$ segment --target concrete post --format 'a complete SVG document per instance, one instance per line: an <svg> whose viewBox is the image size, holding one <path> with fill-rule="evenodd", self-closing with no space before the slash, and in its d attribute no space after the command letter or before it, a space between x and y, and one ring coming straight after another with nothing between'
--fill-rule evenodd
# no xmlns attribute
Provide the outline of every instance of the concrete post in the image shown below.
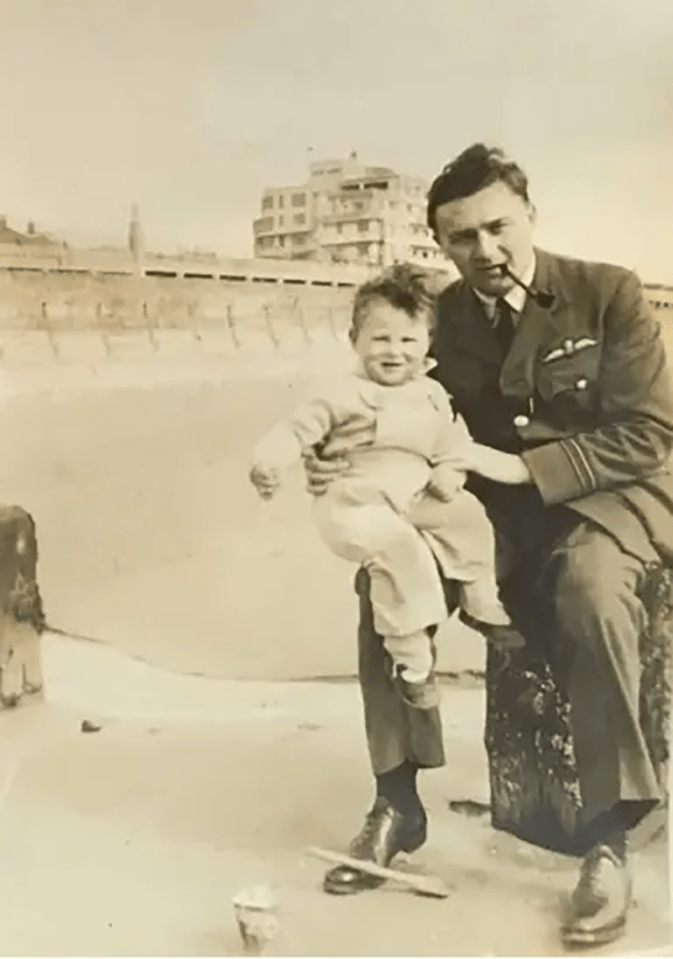
<svg viewBox="0 0 673 959"><path fill-rule="evenodd" d="M25 697L38 697L43 686L40 636L46 625L36 578L37 556L37 545L34 522L26 511L17 506L0 506L0 708L15 707Z"/></svg>
<svg viewBox="0 0 673 959"><path fill-rule="evenodd" d="M515 654L488 644L486 677L487 689L487 714L485 740L489 764L492 825L531 842L569 854L586 853L580 828L582 803L573 742L571 708L567 686L569 677L567 657L554 656L545 640L552 627L540 618L519 625L526 638L526 647ZM663 791L667 798L669 757L671 745L671 692L673 661L673 570L661 567L652 569L641 588L641 598L648 614L640 636L639 648L641 664L640 717L643 735Z"/></svg>

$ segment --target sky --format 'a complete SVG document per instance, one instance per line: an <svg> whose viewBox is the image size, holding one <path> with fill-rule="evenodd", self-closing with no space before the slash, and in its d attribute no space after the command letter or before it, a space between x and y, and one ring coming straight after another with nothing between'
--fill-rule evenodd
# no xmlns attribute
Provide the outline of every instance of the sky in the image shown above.
<svg viewBox="0 0 673 959"><path fill-rule="evenodd" d="M555 252L620 263L638 270L645 281L673 283L673 2L667 0L259 0L0 0L0 208L19 229L30 220L75 242L125 242L131 205L138 202L148 249L170 251L195 247L237 257L252 254L252 224L263 188L304 182L309 159L336 158L355 150L362 161L431 180L446 162L475 140L501 146L525 168L538 212L538 244Z"/></svg>

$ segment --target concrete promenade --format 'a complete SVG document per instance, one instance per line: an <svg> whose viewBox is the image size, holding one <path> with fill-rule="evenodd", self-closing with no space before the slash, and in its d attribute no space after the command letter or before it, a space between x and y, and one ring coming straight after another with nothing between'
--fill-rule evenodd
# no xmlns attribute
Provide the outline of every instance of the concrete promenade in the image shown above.
<svg viewBox="0 0 673 959"><path fill-rule="evenodd" d="M461 677L443 689L448 767L423 777L422 790L431 814L431 840L406 866L437 872L456 888L445 902L422 899L391 887L352 899L333 899L319 891L323 866L302 853L308 844L343 848L371 799L358 690L353 683L287 681L353 674L355 615L351 568L330 556L315 535L299 473L274 504L260 504L245 479L249 443L300 396L312 378L349 361L344 339L329 332L309 346L204 352L197 342L176 336L174 353L104 355L100 362L7 362L1 367L0 486L3 501L22 503L36 518L40 548L39 573L50 625L101 641L86 642L48 633L43 640L47 701L3 712L0 724L0 893L3 905L0 941L5 955L235 955L241 953L229 902L232 895L249 882L270 881L281 901L282 930L272 952L281 955L558 955L559 901L573 883L577 864L492 832L484 814L470 817L449 808L450 801L487 802L488 788L483 744L484 690L469 674L483 665L482 642L471 632L447 625L440 640L440 667ZM636 907L618 955L654 950L669 955L667 847L661 838L636 852ZM79 731L84 718L103 727L93 734Z"/></svg>
<svg viewBox="0 0 673 959"><path fill-rule="evenodd" d="M242 683L177 676L130 661L113 650L48 634L43 640L47 702L3 713L0 729L0 883L3 955L74 955L238 955L241 951L230 905L230 897L248 883L270 882L281 903L281 932L269 953L279 955L560 955L556 926L563 897L574 881L576 861L536 849L490 829L486 815L469 816L449 809L449 802L487 802L486 766L482 743L484 689L470 683L444 686L443 699L448 766L422 778L421 786L431 817L430 840L404 867L439 873L453 889L444 901L420 898L391 885L353 898L329 898L319 889L324 866L304 855L309 844L343 849L371 798L357 687L351 684ZM632 955L651 949L665 955L670 933L667 917L666 846L660 837L635 854L636 902L627 934L617 949L603 948L592 955ZM102 727L95 734L79 732L84 718Z"/></svg>

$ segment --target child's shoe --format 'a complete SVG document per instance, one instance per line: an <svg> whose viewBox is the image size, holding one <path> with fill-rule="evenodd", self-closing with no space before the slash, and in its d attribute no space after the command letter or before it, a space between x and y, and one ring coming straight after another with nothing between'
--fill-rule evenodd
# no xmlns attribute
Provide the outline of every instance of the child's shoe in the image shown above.
<svg viewBox="0 0 673 959"><path fill-rule="evenodd" d="M512 626L511 621L507 624L496 624L479 620L462 609L459 614L459 619L466 625L482 634L490 644L498 648L511 651L521 649L526 645L523 636Z"/></svg>

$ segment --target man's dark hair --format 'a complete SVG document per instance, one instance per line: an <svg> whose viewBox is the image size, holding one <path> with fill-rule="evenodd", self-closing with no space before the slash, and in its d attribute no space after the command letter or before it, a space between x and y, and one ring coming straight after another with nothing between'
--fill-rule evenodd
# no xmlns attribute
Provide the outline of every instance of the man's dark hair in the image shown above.
<svg viewBox="0 0 673 959"><path fill-rule="evenodd" d="M434 323L435 296L429 287L426 274L410 264L396 264L378 276L359 287L355 295L349 336L353 343L363 327L371 304L376 301L383 301L404 312L413 320L422 319L432 334Z"/></svg>
<svg viewBox="0 0 673 959"><path fill-rule="evenodd" d="M527 203L529 202L528 181L525 173L516 163L508 159L503 150L479 144L470 146L444 168L431 185L428 195L427 206L427 223L437 240L436 211L438 206L456 199L461 199L472 195L498 181L505 183L510 189Z"/></svg>

